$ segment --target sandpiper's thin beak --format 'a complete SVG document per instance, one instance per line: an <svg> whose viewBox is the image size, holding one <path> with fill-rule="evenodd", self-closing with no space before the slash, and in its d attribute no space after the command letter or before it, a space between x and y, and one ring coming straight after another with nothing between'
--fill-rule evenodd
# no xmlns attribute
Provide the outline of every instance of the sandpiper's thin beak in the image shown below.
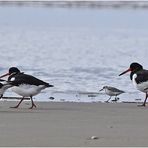
<svg viewBox="0 0 148 148"><path fill-rule="evenodd" d="M102 88L102 89L98 91L101 91L105 89Z"/></svg>
<svg viewBox="0 0 148 148"><path fill-rule="evenodd" d="M6 76L10 75L11 74L7 73L1 76L0 77L1 78L5 77Z"/></svg>
<svg viewBox="0 0 148 148"><path fill-rule="evenodd" d="M129 69L128 69L120 74L118 75L120 76L132 70L131 69L130 67Z"/></svg>

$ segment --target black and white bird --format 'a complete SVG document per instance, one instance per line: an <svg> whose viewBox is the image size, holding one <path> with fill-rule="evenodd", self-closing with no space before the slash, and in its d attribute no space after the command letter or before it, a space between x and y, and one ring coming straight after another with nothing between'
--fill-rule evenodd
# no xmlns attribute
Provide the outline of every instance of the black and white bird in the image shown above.
<svg viewBox="0 0 148 148"><path fill-rule="evenodd" d="M114 87L111 87L111 86L105 86L100 91L102 91L105 90L105 93L110 96L109 99L107 101L104 101L108 103L112 96L115 96L115 100L114 101L117 101L119 98L117 98L118 95L122 94L122 93L125 93L125 92ZM113 100L112 101L113 101Z"/></svg>
<svg viewBox="0 0 148 148"><path fill-rule="evenodd" d="M120 76L128 72L132 72L130 74L130 78L132 81L134 86L140 91L145 93L146 95L144 102L141 106L146 106L146 101L148 97L148 70L143 69L143 66L138 63L134 62L135 63L130 64L130 66L126 71L122 72L119 76Z"/></svg>
<svg viewBox="0 0 148 148"><path fill-rule="evenodd" d="M0 98L2 98L6 90L9 88L13 87L13 85L11 84L11 82L7 82L7 81L0 79L0 81L2 81L0 82ZM1 82L3 82L1 83Z"/></svg>
<svg viewBox="0 0 148 148"><path fill-rule="evenodd" d="M32 98L34 96L38 94L44 89L49 87L53 87L53 85L50 85L50 84L43 81L33 76L25 74L21 72L20 71L17 67L11 67L10 69L9 67L9 72L1 76L0 78L7 76L9 76L8 78L8 82L12 82L10 83L15 86L12 87L12 91L21 96L22 96L22 98L18 104L15 106L11 108L18 108L21 103L24 99L26 97L30 97L32 105L31 105L30 109L31 109L36 106Z"/></svg>

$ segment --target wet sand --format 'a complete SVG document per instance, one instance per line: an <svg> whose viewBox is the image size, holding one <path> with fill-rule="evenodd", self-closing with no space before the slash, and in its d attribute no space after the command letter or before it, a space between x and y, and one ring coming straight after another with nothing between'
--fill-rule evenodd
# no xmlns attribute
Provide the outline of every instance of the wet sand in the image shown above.
<svg viewBox="0 0 148 148"><path fill-rule="evenodd" d="M148 146L148 107L137 107L137 103L71 103L65 102L61 103L55 102L36 102L38 108L34 109L28 109L30 106L30 102L25 102L21 105L19 109L13 109L8 107L15 105L18 102L10 101L1 101L0 104L0 146L35 146L33 147L42 146L79 146L77 147L86 146L138 146ZM97 139L91 139L91 137L96 135Z"/></svg>

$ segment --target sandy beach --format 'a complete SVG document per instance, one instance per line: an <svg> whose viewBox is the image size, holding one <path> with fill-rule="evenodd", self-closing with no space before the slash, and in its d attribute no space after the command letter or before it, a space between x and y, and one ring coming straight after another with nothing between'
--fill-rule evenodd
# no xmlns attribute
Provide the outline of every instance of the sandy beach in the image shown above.
<svg viewBox="0 0 148 148"><path fill-rule="evenodd" d="M86 146L148 146L148 107L137 107L137 103L81 103L65 102L61 103L57 102L36 102L38 108L34 109L28 109L30 106L30 102L24 101L19 109L13 109L8 107L15 105L17 103L14 101L1 101L0 106L0 146L40 146L79 146L77 147ZM96 136L98 139L91 139L92 136Z"/></svg>

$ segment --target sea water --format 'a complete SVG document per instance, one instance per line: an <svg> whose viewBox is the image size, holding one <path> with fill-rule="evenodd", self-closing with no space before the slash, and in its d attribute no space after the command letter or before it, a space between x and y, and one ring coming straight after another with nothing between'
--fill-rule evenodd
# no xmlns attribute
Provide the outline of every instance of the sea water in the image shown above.
<svg viewBox="0 0 148 148"><path fill-rule="evenodd" d="M27 7L9 6L0 6L0 75L1 75L8 71L9 67L16 66L22 71L41 79L54 85L56 87L47 89L35 97L37 101L51 101L49 97L54 97L54 101L65 101L88 102L106 101L109 97L98 91L105 85L107 85L115 87L125 91L126 93L120 96L120 101L134 101L137 99L144 99L144 94L134 88L128 74L119 77L118 75L129 67L132 62L139 62L148 70L148 27L148 10L144 9L131 9L127 8L119 9L108 9L72 8L32 7L34 6ZM5 96L17 96L9 89L5 94Z"/></svg>

